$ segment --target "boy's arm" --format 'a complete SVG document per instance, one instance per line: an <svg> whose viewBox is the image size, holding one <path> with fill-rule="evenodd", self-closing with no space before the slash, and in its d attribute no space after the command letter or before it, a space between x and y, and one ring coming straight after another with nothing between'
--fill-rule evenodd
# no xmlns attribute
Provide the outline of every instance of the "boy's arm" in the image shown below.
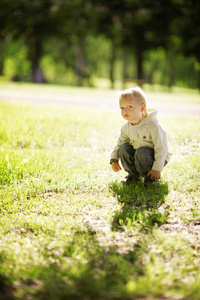
<svg viewBox="0 0 200 300"><path fill-rule="evenodd" d="M166 132L160 126L156 126L155 128L154 126L154 132L152 132L152 141L154 145L154 159L155 159L154 163L152 167L151 174L152 177L160 177L164 166L168 151L168 147L167 140ZM152 172L159 172L159 174L152 174Z"/></svg>
<svg viewBox="0 0 200 300"><path fill-rule="evenodd" d="M118 151L121 145L125 144L126 143L130 143L130 140L128 136L127 135L127 125L128 127L127 123L122 126L120 134L118 138L117 143L112 152L110 158L110 162L112 165L112 162L118 162L119 158Z"/></svg>

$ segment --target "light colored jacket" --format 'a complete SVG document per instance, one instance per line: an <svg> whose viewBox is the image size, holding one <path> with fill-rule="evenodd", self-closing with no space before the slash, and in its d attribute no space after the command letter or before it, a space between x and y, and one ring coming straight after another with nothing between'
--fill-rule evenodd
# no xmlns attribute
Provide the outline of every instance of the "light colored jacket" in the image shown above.
<svg viewBox="0 0 200 300"><path fill-rule="evenodd" d="M134 149L137 149L141 147L146 147L154 149L154 157L155 159L153 164L152 169L156 171L162 171L166 161L168 162L170 158L170 155L168 151L167 135L159 121L156 118L157 112L155 111L148 114L146 118L142 120L139 124L135 125L131 124L131 122L128 122L123 125L121 129L121 132L118 139L117 144L113 150L110 157L111 161L119 161L119 156L118 151L121 146L126 143L129 143L133 145Z"/></svg>

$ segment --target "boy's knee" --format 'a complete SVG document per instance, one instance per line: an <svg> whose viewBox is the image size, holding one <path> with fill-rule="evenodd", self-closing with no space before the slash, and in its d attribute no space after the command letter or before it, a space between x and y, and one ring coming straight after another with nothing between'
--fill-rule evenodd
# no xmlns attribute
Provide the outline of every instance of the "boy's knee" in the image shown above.
<svg viewBox="0 0 200 300"><path fill-rule="evenodd" d="M145 147L141 147L137 149L135 153L135 157L140 158L138 157L143 157L146 153L145 149L147 149Z"/></svg>
<svg viewBox="0 0 200 300"><path fill-rule="evenodd" d="M124 145L120 146L119 151L119 156L124 155L126 153L127 153L128 150L130 146L129 144L122 144Z"/></svg>
<svg viewBox="0 0 200 300"><path fill-rule="evenodd" d="M140 160L153 159L154 157L154 150L146 147L141 147L137 149L135 153L135 158L136 160Z"/></svg>

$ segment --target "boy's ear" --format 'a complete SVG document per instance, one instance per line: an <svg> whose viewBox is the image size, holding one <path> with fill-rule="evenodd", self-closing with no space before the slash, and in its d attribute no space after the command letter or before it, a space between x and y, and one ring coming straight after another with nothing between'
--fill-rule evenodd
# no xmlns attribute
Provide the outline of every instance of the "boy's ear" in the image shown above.
<svg viewBox="0 0 200 300"><path fill-rule="evenodd" d="M141 111L143 112L145 110L146 106L146 104L144 102L141 107Z"/></svg>

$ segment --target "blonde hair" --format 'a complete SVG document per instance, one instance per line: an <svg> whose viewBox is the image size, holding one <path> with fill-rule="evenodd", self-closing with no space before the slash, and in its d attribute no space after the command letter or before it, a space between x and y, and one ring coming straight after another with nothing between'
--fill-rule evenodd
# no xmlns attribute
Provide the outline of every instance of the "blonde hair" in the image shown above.
<svg viewBox="0 0 200 300"><path fill-rule="evenodd" d="M135 88L130 88L125 90L121 92L119 98L119 102L122 99L133 98L137 100L140 104L145 104L145 107L144 112L146 116L148 114L147 101L146 96L144 92L141 87L136 86Z"/></svg>

